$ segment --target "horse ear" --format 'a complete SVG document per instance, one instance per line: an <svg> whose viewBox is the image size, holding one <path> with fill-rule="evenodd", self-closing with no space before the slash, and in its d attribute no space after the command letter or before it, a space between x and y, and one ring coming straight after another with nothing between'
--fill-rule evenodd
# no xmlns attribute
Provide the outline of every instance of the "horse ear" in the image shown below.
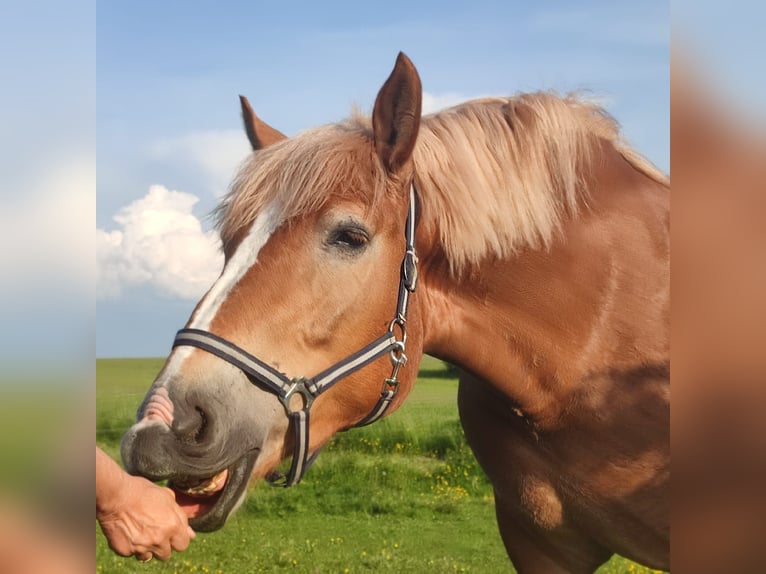
<svg viewBox="0 0 766 574"><path fill-rule="evenodd" d="M239 95L243 119L247 136L254 151L256 151L266 147L286 138L284 134L273 128L261 120L254 112L249 102L245 96Z"/></svg>
<svg viewBox="0 0 766 574"><path fill-rule="evenodd" d="M420 78L414 66L408 57L400 51L393 70L377 95L372 118L375 147L377 153L386 169L395 174L409 160L415 145L420 123L422 99L422 90Z"/></svg>

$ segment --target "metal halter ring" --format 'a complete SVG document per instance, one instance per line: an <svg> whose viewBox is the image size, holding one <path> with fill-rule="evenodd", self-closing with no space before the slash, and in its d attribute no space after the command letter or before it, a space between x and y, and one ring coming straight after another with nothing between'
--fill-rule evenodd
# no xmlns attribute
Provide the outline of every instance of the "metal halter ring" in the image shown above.
<svg viewBox="0 0 766 574"><path fill-rule="evenodd" d="M404 356L405 348L405 341L393 341L393 348L389 351L389 355L391 359L392 365L400 362L400 357ZM406 363L406 358L404 360Z"/></svg>
<svg viewBox="0 0 766 574"><path fill-rule="evenodd" d="M313 402L315 397L309 390L306 385L306 379L302 377L298 378L292 379L292 386L287 391L283 397L279 397L288 414L294 412L291 407L290 404L292 397L296 394L302 395L303 401L303 408L300 410L308 411Z"/></svg>
<svg viewBox="0 0 766 574"><path fill-rule="evenodd" d="M406 319L400 315L397 315L390 323L388 328L389 332L394 333L394 327L398 326L401 333L401 339L396 342L400 342L403 347L406 343L407 338Z"/></svg>

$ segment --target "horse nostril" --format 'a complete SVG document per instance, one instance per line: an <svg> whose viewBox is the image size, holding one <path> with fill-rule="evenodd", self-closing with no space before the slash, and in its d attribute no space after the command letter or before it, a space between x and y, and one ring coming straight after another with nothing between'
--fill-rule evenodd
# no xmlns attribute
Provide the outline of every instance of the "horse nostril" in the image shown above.
<svg viewBox="0 0 766 574"><path fill-rule="evenodd" d="M196 431L194 434L194 440L199 443L203 441L208 427L208 420L207 416L205 412L201 407L197 406L195 410L199 415L200 421Z"/></svg>
<svg viewBox="0 0 766 574"><path fill-rule="evenodd" d="M143 410L143 417L147 420L156 420L161 421L169 426L173 423L174 407L173 403L170 399L167 390L161 386L153 392L144 403Z"/></svg>
<svg viewBox="0 0 766 574"><path fill-rule="evenodd" d="M172 429L180 441L189 444L200 444L208 438L210 428L210 418L208 413L200 406L192 404L186 409L184 409L176 415Z"/></svg>

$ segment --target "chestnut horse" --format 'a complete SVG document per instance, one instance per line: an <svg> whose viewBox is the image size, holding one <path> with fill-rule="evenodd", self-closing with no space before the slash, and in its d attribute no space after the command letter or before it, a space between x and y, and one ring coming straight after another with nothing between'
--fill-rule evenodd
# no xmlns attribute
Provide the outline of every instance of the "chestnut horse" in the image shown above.
<svg viewBox="0 0 766 574"><path fill-rule="evenodd" d="M127 470L156 480L168 479L197 530L219 529L255 479L271 476L280 461L293 456L285 485L296 484L320 448L338 431L375 420L401 406L415 382L423 352L460 366L459 412L467 439L494 487L497 522L510 559L520 573L591 572L615 553L655 568L669 568L669 181L623 142L613 119L592 103L546 93L476 100L421 118L421 81L411 61L401 53L376 99L371 120L359 116L288 138L255 116L246 99L241 99L246 132L254 150L217 212L225 257L223 272L193 312L121 444Z"/></svg>

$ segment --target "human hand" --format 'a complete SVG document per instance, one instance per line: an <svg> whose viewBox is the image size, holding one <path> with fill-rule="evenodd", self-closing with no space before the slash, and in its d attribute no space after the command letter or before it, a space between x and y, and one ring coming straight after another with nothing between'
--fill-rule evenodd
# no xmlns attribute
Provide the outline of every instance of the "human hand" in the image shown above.
<svg viewBox="0 0 766 574"><path fill-rule="evenodd" d="M175 501L175 496L172 490L158 486L146 479L125 474L122 478L121 486L109 499L97 505L97 518L112 550L123 556L135 555L139 561L148 561L154 556L161 560L169 559L173 550L184 551L196 534L188 524L187 517Z"/></svg>

